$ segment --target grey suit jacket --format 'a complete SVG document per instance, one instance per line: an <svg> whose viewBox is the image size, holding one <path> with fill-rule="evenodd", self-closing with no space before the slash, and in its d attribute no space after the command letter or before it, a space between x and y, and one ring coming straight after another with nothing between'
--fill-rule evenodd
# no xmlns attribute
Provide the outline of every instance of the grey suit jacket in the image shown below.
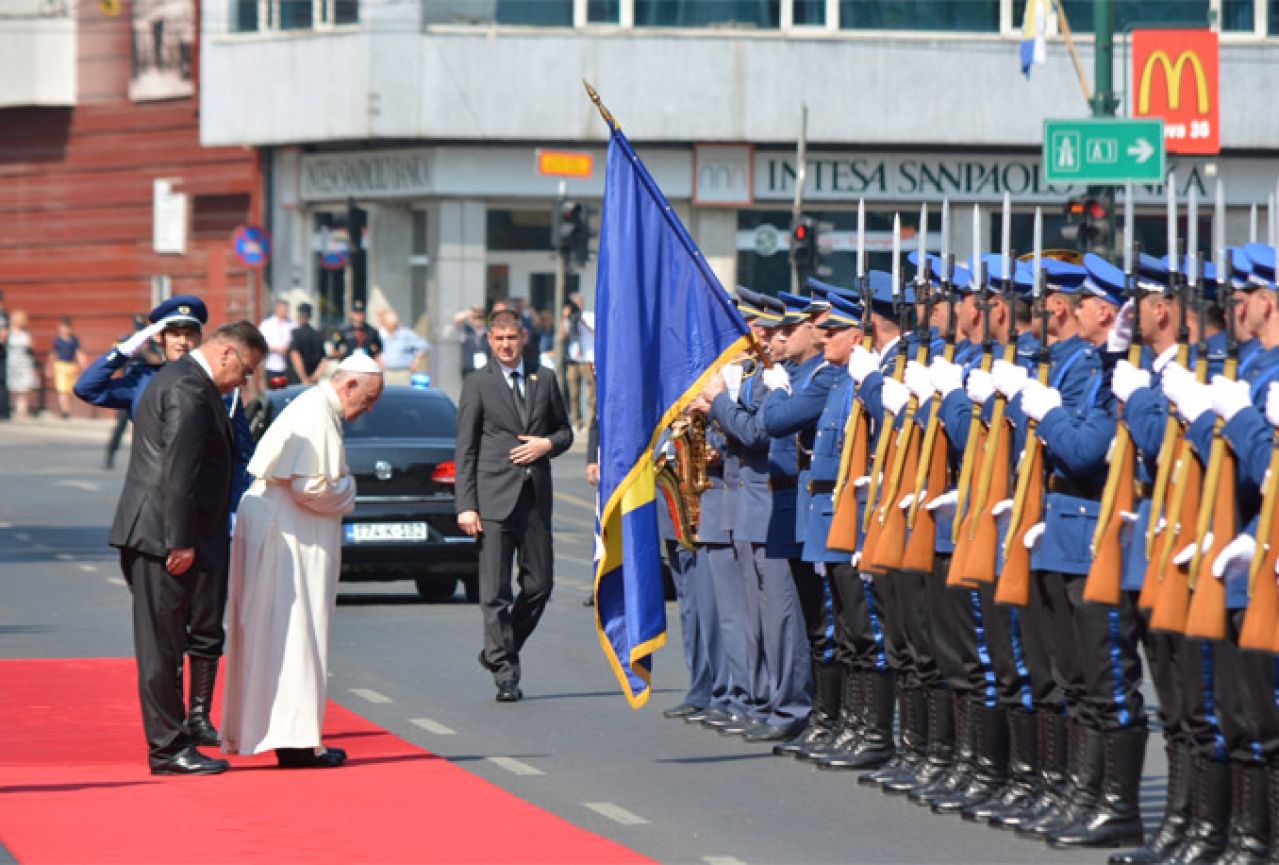
<svg viewBox="0 0 1279 865"><path fill-rule="evenodd" d="M522 422L515 395L495 359L484 368L465 378L458 408L456 456L456 508L458 512L474 510L485 520L504 520L512 514L526 479L534 484L539 506L549 514L552 491L550 460L569 448L574 438L555 374L547 368L525 368L525 394L526 420ZM553 444L550 454L530 466L518 466L510 461L509 452L520 444L519 435L546 436Z"/></svg>

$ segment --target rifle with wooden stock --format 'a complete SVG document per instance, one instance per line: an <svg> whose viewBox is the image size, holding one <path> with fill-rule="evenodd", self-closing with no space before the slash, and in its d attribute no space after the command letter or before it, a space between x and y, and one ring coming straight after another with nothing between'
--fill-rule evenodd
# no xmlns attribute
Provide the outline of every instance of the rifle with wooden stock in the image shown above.
<svg viewBox="0 0 1279 865"><path fill-rule="evenodd" d="M828 549L852 553L857 550L860 525L857 512L857 480L868 475L871 451L870 424L864 418L864 408L860 400L853 398L845 424L842 442L840 463L833 495L833 514L827 540ZM862 346L867 352L873 348L872 333L869 326L870 294L865 265L865 199L859 201L857 232L857 286L862 298Z"/></svg>
<svg viewBox="0 0 1279 865"><path fill-rule="evenodd" d="M1137 453L1120 405L1117 431L1108 456L1109 466L1091 546L1092 560L1084 585L1084 601L1116 606L1121 599L1124 557L1123 534L1126 525L1125 514L1135 512ZM1126 242L1124 259L1127 294L1133 307L1133 328L1127 362L1137 368L1141 366L1140 294L1137 286L1132 227L1133 213L1133 184L1128 184L1125 199Z"/></svg>
<svg viewBox="0 0 1279 865"><path fill-rule="evenodd" d="M1045 490L1045 474L1042 445L1036 433L1037 423L1033 418L1026 417L1027 431L1017 469L1013 502L1004 538L1003 567L997 582L994 598L996 603L1026 607L1029 601L1031 552L1025 545L1025 533L1042 519ZM1037 207L1035 214L1032 301L1040 316L1040 342L1037 363L1037 381L1047 386L1051 364L1048 346L1046 294L1042 264L1042 213Z"/></svg>
<svg viewBox="0 0 1279 865"><path fill-rule="evenodd" d="M1272 435L1271 443L1272 453L1262 490L1262 504L1257 530L1257 546L1249 571L1249 599L1239 637L1239 647L1279 653L1279 589L1276 585L1276 565L1279 561L1279 543L1275 542L1279 528L1279 508L1275 505L1279 494L1279 428Z"/></svg>

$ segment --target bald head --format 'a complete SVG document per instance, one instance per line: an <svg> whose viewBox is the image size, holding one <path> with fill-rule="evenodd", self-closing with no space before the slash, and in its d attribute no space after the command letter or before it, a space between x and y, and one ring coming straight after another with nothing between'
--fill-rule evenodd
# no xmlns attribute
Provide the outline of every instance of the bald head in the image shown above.
<svg viewBox="0 0 1279 865"><path fill-rule="evenodd" d="M384 388L383 375L375 373L361 373L339 370L333 377L330 382L342 405L343 416L346 421L354 420L371 409L380 397Z"/></svg>

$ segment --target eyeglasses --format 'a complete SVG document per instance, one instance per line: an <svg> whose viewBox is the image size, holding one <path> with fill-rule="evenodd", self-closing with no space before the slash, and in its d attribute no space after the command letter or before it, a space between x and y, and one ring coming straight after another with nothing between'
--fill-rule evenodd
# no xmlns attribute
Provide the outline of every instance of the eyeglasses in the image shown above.
<svg viewBox="0 0 1279 865"><path fill-rule="evenodd" d="M246 380L253 377L256 372L256 367L250 367L244 360L238 348L233 345L229 345L235 355L242 369L242 375Z"/></svg>

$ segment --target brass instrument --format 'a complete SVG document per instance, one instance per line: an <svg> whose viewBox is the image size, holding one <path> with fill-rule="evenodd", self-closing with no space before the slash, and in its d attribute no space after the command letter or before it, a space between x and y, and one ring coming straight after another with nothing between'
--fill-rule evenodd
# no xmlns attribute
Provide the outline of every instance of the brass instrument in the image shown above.
<svg viewBox="0 0 1279 865"><path fill-rule="evenodd" d="M700 518L700 495L712 486L707 471L709 455L706 439L706 418L703 414L693 413L686 418L674 421L671 426L670 445L674 455L663 453L657 459L656 481L670 510L677 541L687 549L694 549Z"/></svg>

